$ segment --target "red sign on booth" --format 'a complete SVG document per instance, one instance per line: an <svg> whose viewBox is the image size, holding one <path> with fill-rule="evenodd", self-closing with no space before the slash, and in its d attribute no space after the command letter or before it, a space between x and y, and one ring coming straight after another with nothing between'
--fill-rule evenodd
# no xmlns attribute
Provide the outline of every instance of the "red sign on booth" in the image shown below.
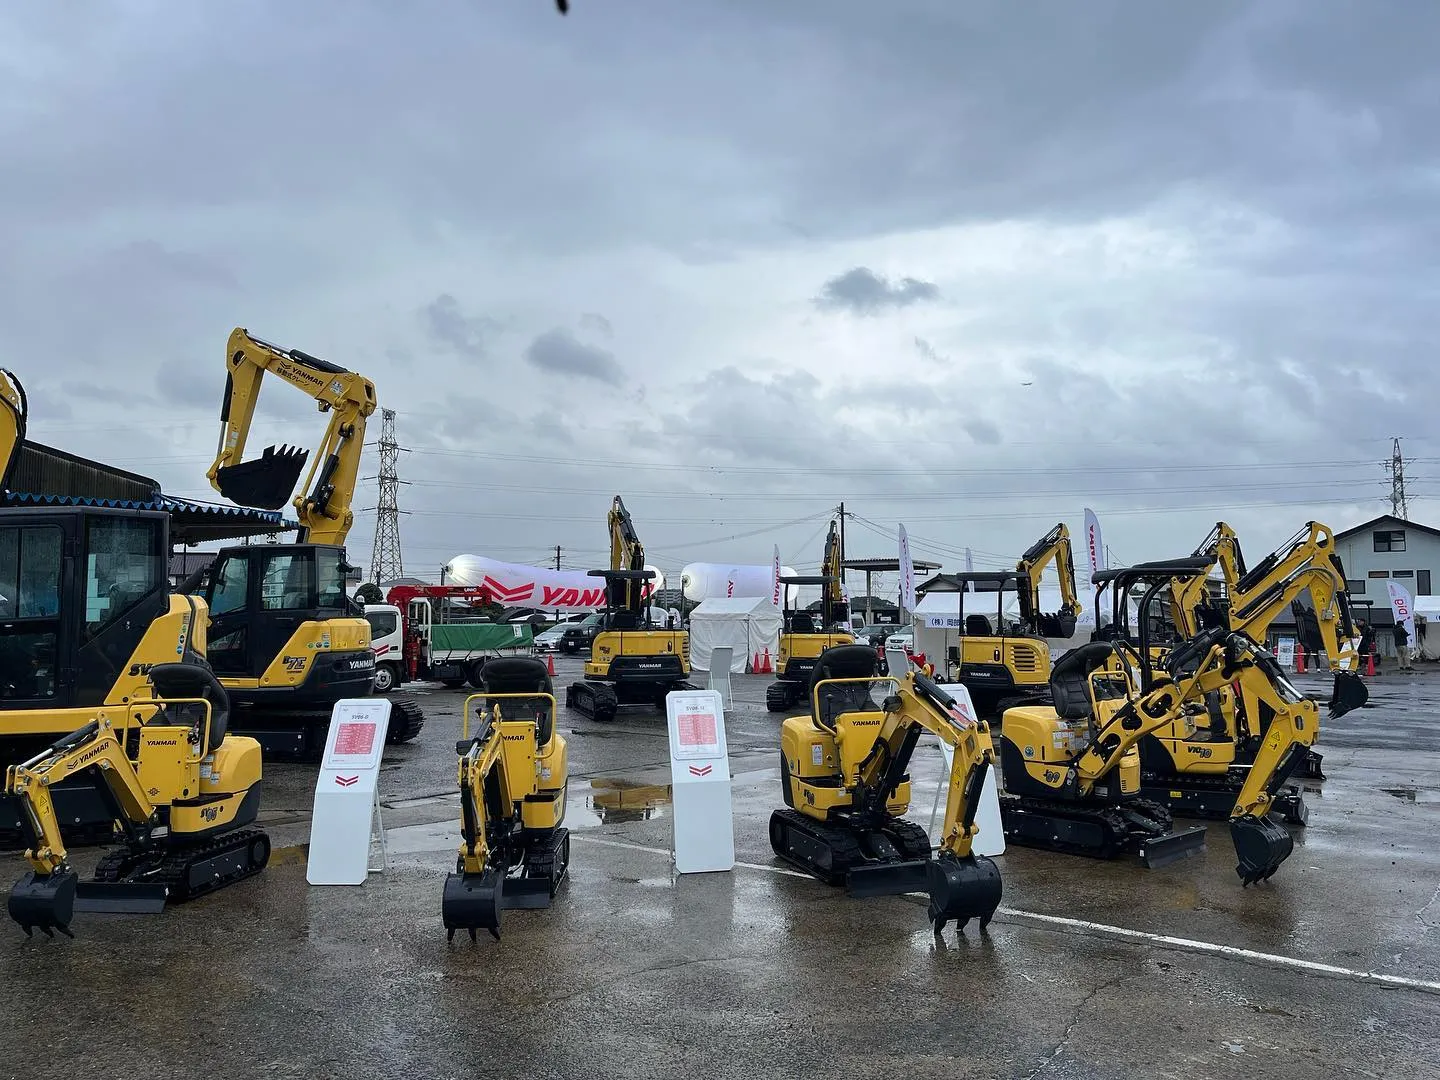
<svg viewBox="0 0 1440 1080"><path fill-rule="evenodd" d="M339 756L365 756L372 752L378 725L373 722L342 722L339 727L334 746L334 755Z"/></svg>

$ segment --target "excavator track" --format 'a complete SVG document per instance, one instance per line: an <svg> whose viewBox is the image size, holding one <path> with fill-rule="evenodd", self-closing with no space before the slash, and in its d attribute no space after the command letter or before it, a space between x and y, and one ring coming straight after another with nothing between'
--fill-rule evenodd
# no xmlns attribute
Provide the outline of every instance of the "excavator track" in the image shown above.
<svg viewBox="0 0 1440 1080"><path fill-rule="evenodd" d="M1197 852L1205 849L1205 830L1201 828L1172 831L1169 811L1151 800L1135 799L1119 806L1095 806L1006 795L1001 797L1002 826L1007 840L1018 845L1107 860L1126 852L1135 852L1146 866L1155 868Z"/></svg>
<svg viewBox="0 0 1440 1080"><path fill-rule="evenodd" d="M931 847L926 829L910 821L893 818L871 833L862 833L849 826L816 821L793 810L785 809L773 812L770 824L770 837L775 855L830 885L844 885L850 873L858 869L877 868L931 858ZM877 848L891 848L895 853L886 857Z"/></svg>
<svg viewBox="0 0 1440 1080"><path fill-rule="evenodd" d="M586 681L571 684L566 691L566 707L574 710L586 718L601 722L609 722L614 720L619 707L618 697L612 687L602 683Z"/></svg>
<svg viewBox="0 0 1440 1080"><path fill-rule="evenodd" d="M777 680L769 685L766 690L766 706L768 712L782 712L794 707L802 695L803 687L798 683L781 680Z"/></svg>
<svg viewBox="0 0 1440 1080"><path fill-rule="evenodd" d="M523 875L529 879L547 881L551 899L555 895L567 875L570 854L569 831L564 828L557 828L548 836L525 851Z"/></svg>
<svg viewBox="0 0 1440 1080"><path fill-rule="evenodd" d="M126 848L106 855L97 866L93 880L96 884L144 884L164 887L168 903L181 903L198 898L257 874L267 865L271 848L269 837L263 830L251 828L231 832L200 842L169 847L137 854Z"/></svg>
<svg viewBox="0 0 1440 1080"><path fill-rule="evenodd" d="M1147 773L1142 776L1142 794L1149 798L1165 802L1173 813L1182 817L1206 820L1229 820L1244 779L1243 770L1235 770L1227 777L1191 777L1163 776ZM1286 785L1274 797L1271 812L1278 814L1289 824L1304 826L1308 820L1308 811L1301 789L1295 785Z"/></svg>
<svg viewBox="0 0 1440 1080"><path fill-rule="evenodd" d="M232 733L254 737L261 743L266 760L307 763L320 761L328 735L332 714L331 709L319 708L294 710L242 708L233 711L230 727ZM423 710L414 698L403 695L384 695L392 705L386 743L403 744L417 737L425 722Z"/></svg>
<svg viewBox="0 0 1440 1080"><path fill-rule="evenodd" d="M407 696L390 695L391 711L387 735L387 744L403 744L414 740L419 734L425 723L424 713L417 701Z"/></svg>

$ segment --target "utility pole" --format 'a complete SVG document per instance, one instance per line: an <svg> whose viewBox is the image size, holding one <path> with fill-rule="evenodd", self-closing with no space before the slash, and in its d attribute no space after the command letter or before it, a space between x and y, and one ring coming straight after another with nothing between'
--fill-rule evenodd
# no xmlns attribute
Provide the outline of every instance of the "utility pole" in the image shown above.
<svg viewBox="0 0 1440 1080"><path fill-rule="evenodd" d="M382 426L378 446L380 467L378 477L379 489L376 512L376 525L372 550L372 580L377 584L384 581L392 581L404 575L399 528L398 488L400 484L398 473L398 455L400 451L395 433L395 410L382 408Z"/></svg>
<svg viewBox="0 0 1440 1080"><path fill-rule="evenodd" d="M848 594L845 569L845 523L846 515L845 506L842 500L838 508L839 520L839 529L841 576L841 582L842 590Z"/></svg>
<svg viewBox="0 0 1440 1080"><path fill-rule="evenodd" d="M562 548L558 544L555 548L554 565L554 569L558 572L561 568L561 558Z"/></svg>
<svg viewBox="0 0 1440 1080"><path fill-rule="evenodd" d="M1408 508L1405 488L1404 463L1399 436L1392 439L1392 457L1388 465L1388 470L1391 480L1391 490L1390 499L1392 507L1392 515L1402 520L1408 521Z"/></svg>

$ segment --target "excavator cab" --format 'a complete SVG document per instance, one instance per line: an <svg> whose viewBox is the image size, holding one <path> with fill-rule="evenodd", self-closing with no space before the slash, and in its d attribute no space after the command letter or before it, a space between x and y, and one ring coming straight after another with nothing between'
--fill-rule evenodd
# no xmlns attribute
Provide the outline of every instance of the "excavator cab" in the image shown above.
<svg viewBox="0 0 1440 1080"><path fill-rule="evenodd" d="M448 876L442 894L442 918L449 938L462 929L475 941L477 929L485 929L498 940L501 914L504 909L541 909L549 906L569 868L569 831L562 827L568 778L568 753L565 739L556 731L554 691L545 665L532 657L505 657L488 661L481 675L482 691L466 699L462 739L458 742L462 837L455 873ZM473 710L477 720L473 735L469 724Z"/></svg>

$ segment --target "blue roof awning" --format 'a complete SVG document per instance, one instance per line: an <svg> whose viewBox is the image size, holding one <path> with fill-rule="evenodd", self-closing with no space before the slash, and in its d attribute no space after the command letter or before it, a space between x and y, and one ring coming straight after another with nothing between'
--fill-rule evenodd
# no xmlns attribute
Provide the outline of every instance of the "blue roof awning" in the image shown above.
<svg viewBox="0 0 1440 1080"><path fill-rule="evenodd" d="M298 523L285 518L282 512L181 499L159 493L149 500L138 500L75 495L58 495L11 491L4 494L4 504L12 506L86 506L168 512L171 516L171 540L173 544L183 545L292 531L299 529Z"/></svg>

